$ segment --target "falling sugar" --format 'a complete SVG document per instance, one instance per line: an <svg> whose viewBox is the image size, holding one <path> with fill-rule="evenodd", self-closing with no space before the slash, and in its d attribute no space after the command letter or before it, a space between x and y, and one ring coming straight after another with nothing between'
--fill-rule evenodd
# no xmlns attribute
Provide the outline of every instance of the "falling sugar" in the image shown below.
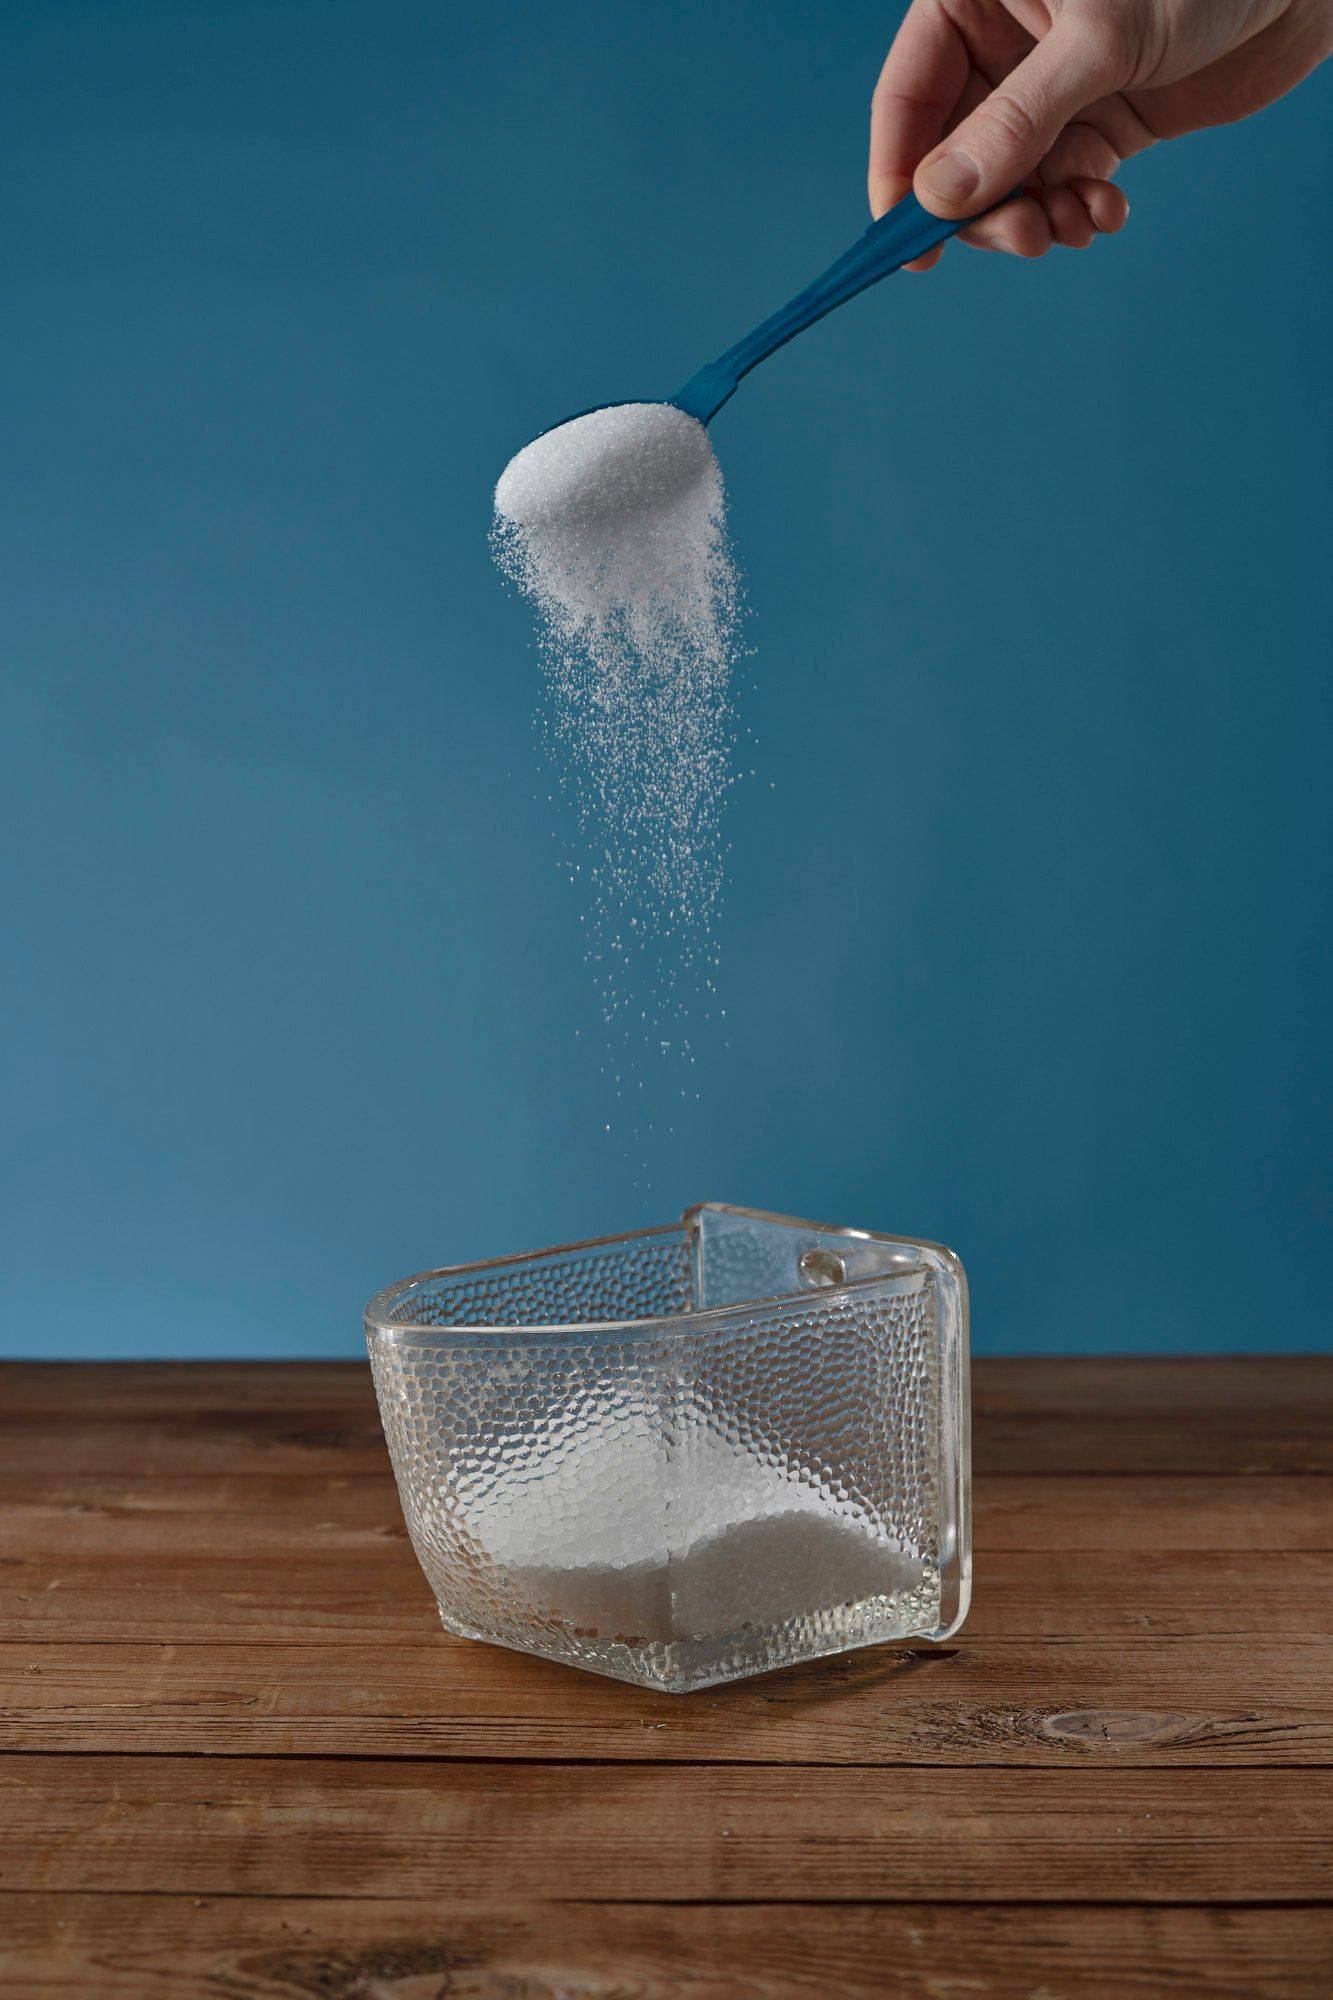
<svg viewBox="0 0 1333 2000"><path fill-rule="evenodd" d="M675 1065L680 1090L692 1063L691 1014L708 1009L715 994L716 926L723 871L722 807L732 779L731 678L738 654L739 603L736 572L726 536L721 475L704 426L670 404L632 403L598 409L537 438L510 462L496 488L493 545L500 568L530 599L538 616L547 694L541 723L559 780L573 808L579 857L571 866L590 896L585 952L597 976L611 1072L631 1073L650 1046Z"/></svg>

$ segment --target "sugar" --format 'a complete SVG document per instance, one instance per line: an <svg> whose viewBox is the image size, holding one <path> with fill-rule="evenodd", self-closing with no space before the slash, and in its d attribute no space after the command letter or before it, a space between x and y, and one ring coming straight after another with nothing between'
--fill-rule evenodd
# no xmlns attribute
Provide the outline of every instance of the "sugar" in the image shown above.
<svg viewBox="0 0 1333 2000"><path fill-rule="evenodd" d="M673 1065L684 1090L692 1061L690 1011L711 1006L717 964L716 923L723 873L722 807L732 779L731 677L738 653L739 604L736 573L726 534L723 482L705 427L670 404L630 403L597 409L537 438L512 460L496 486L493 547L501 569L531 601L537 616L546 692L540 725L577 830L568 870L586 898L585 952L597 978L610 1072L623 1090L649 1050Z"/></svg>
<svg viewBox="0 0 1333 2000"><path fill-rule="evenodd" d="M650 1426L621 1428L589 1453L552 1449L548 1463L505 1493L481 1528L478 1548L507 1575L506 1590L565 1625L595 1629L603 1636L633 1633L649 1644L737 1633L744 1625L765 1626L854 1602L914 1590L924 1581L921 1557L889 1539L879 1526L787 1466L779 1455L761 1457L739 1440L693 1424L683 1445L680 1480L664 1490L660 1439Z"/></svg>
<svg viewBox="0 0 1333 2000"><path fill-rule="evenodd" d="M577 533L595 526L604 530L604 549L644 518L670 511L689 493L717 481L717 468L705 428L690 416L666 403L630 403L605 406L540 435L512 459L496 485L495 506L504 519L535 532Z"/></svg>
<svg viewBox="0 0 1333 2000"><path fill-rule="evenodd" d="M886 1599L917 1591L927 1578L922 1560L843 1520L831 1509L823 1516L795 1510L724 1525L678 1554L647 1557L637 1562L582 1563L575 1548L566 1561L510 1568L509 1588L543 1618L598 1638L661 1645L684 1639L739 1638L747 1631L830 1613L870 1598Z"/></svg>

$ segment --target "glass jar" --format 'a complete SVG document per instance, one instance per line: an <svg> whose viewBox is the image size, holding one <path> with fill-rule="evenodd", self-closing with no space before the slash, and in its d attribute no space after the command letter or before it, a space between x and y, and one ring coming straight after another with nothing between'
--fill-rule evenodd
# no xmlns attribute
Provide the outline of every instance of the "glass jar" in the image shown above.
<svg viewBox="0 0 1333 2000"><path fill-rule="evenodd" d="M684 1692L879 1641L947 1637L964 1619L970 1590L967 1286L960 1261L939 1245L706 1203L673 1225L419 1275L381 1291L366 1309L366 1331L382 1420L413 1545L450 1631L566 1662L651 1688Z"/></svg>

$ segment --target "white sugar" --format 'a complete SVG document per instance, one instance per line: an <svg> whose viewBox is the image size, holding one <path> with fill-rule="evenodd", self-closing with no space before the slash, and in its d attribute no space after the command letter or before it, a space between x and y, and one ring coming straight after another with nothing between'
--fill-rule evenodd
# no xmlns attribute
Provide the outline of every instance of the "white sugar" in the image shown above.
<svg viewBox="0 0 1333 2000"><path fill-rule="evenodd" d="M580 532L595 526L609 527L612 541L643 516L659 515L702 484L717 484L717 467L704 426L669 403L633 403L608 406L572 420L538 437L511 460L496 486L496 511L511 522L535 531Z"/></svg>
<svg viewBox="0 0 1333 2000"><path fill-rule="evenodd" d="M690 1008L711 999L716 958L714 927L722 874L721 810L729 783L732 728L729 681L737 653L737 579L726 537L722 478L704 426L669 404L632 403L595 410L534 440L508 465L496 488L493 544L500 567L530 599L539 619L546 688L544 726L559 781L573 804L580 839L570 867L585 886L587 954L598 976L611 1070L620 1084L648 1047L688 1077Z"/></svg>
<svg viewBox="0 0 1333 2000"><path fill-rule="evenodd" d="M654 1425L623 1422L612 1428L589 1420L586 1449L570 1452L567 1438L529 1466L522 1481L498 1484L495 1505L475 1520L477 1548L508 1574L508 1588L558 1622L648 1644L731 1634L858 1601L916 1589L923 1583L923 1564L872 1520L775 1456L762 1458L737 1438L719 1435L702 1423L690 1423L681 1442L682 1464L678 1488L664 1488L661 1437Z"/></svg>

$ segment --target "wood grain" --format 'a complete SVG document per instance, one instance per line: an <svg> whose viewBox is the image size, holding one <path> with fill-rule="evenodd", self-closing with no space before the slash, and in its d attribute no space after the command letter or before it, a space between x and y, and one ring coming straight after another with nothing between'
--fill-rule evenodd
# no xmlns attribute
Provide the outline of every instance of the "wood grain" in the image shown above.
<svg viewBox="0 0 1333 2000"><path fill-rule="evenodd" d="M974 1469L979 1477L998 1472L1031 1476L1147 1473L1169 1476L1333 1473L1333 1357L1301 1355L1265 1360L1213 1357L976 1360L973 1365ZM83 1471L121 1475L132 1466L159 1475L234 1471L238 1447L259 1472L301 1474L332 1463L344 1474L383 1470L385 1459L367 1366L364 1362L240 1364L7 1364L0 1402L0 1464L16 1474L39 1468L72 1445Z"/></svg>
<svg viewBox="0 0 1333 2000"><path fill-rule="evenodd" d="M477 1911L425 1899L371 1900L20 1895L0 1898L0 1995L10 2000L71 1993L121 2000L417 2000L877 2000L1228 2000L1328 2000L1333 1920L1325 1910L1280 1908L941 1905L632 1907L551 1903L530 1910Z"/></svg>
<svg viewBox="0 0 1333 2000"><path fill-rule="evenodd" d="M321 1472L302 1479L250 1470L237 1474L74 1473L57 1457L19 1476L0 1468L0 1556L163 1553L214 1555L243 1535L247 1549L290 1555L294 1531L319 1546L355 1547L407 1539L387 1457L377 1471L351 1476ZM1161 1551L1328 1550L1333 1547L1333 1482L1305 1476L1253 1476L1243 1481L1215 1476L1100 1475L1032 1477L994 1473L974 1480L974 1546L978 1555L1011 1551L1112 1550L1150 1546Z"/></svg>
<svg viewBox="0 0 1333 2000"><path fill-rule="evenodd" d="M1333 1398L1333 1356L1288 1356L1273 1360L1233 1357L1176 1356L1158 1359L1033 1357L975 1364L973 1376L974 1468L979 1475L1000 1472L1087 1474L1153 1472L1170 1476L1218 1473L1230 1478L1287 1472L1333 1473L1333 1427L1327 1422Z"/></svg>
<svg viewBox="0 0 1333 2000"><path fill-rule="evenodd" d="M1209 1996L1312 2000L1333 1994L1333 1676L1333 1362L979 1362L975 1375L977 1589L972 1617L950 1644L883 1647L682 1699L649 1694L443 1634L406 1540L364 1366L0 1367L0 1941L0 1997L105 1994L109 2000L292 2000L827 2000Z"/></svg>
<svg viewBox="0 0 1333 2000"><path fill-rule="evenodd" d="M0 1638L93 1643L215 1642L231 1636L279 1646L343 1640L438 1647L442 1641L435 1607L406 1542L391 1537L372 1545L309 1536L301 1546L278 1551L246 1548L243 1536L233 1535L207 1557L166 1548L155 1558L109 1549L77 1556L34 1554L0 1560ZM1268 1552L1119 1551L991 1552L979 1569L967 1631L973 1640L1039 1639L1058 1646L1094 1631L1131 1649L1145 1639L1190 1635L1235 1643L1277 1634L1297 1642L1333 1628L1333 1564L1320 1552L1291 1552L1276 1562Z"/></svg>
<svg viewBox="0 0 1333 2000"><path fill-rule="evenodd" d="M951 1644L875 1648L721 1688L685 1701L600 1681L552 1663L447 1638L429 1647L209 1645L0 1645L0 1749L137 1754L170 1745L177 1756L349 1756L784 1764L1295 1767L1333 1762L1333 1696L1327 1650L1316 1643L1256 1639L1238 1652L1192 1638L1139 1643L1130 1685L1122 1647L1075 1641L1055 1652L1041 1642L978 1644L965 1631Z"/></svg>
<svg viewBox="0 0 1333 2000"><path fill-rule="evenodd" d="M1139 1770L861 1769L490 1763L44 1756L11 1756L0 1768L0 1815L10 1834L0 1861L0 1888L261 1894L279 1880L292 1895L388 1896L410 1879L415 1892L489 1904L505 1898L677 1901L934 1901L945 1882L965 1887L968 1901L1304 1902L1325 1895L1333 1873L1330 1773L1176 1769L1169 1782Z"/></svg>

